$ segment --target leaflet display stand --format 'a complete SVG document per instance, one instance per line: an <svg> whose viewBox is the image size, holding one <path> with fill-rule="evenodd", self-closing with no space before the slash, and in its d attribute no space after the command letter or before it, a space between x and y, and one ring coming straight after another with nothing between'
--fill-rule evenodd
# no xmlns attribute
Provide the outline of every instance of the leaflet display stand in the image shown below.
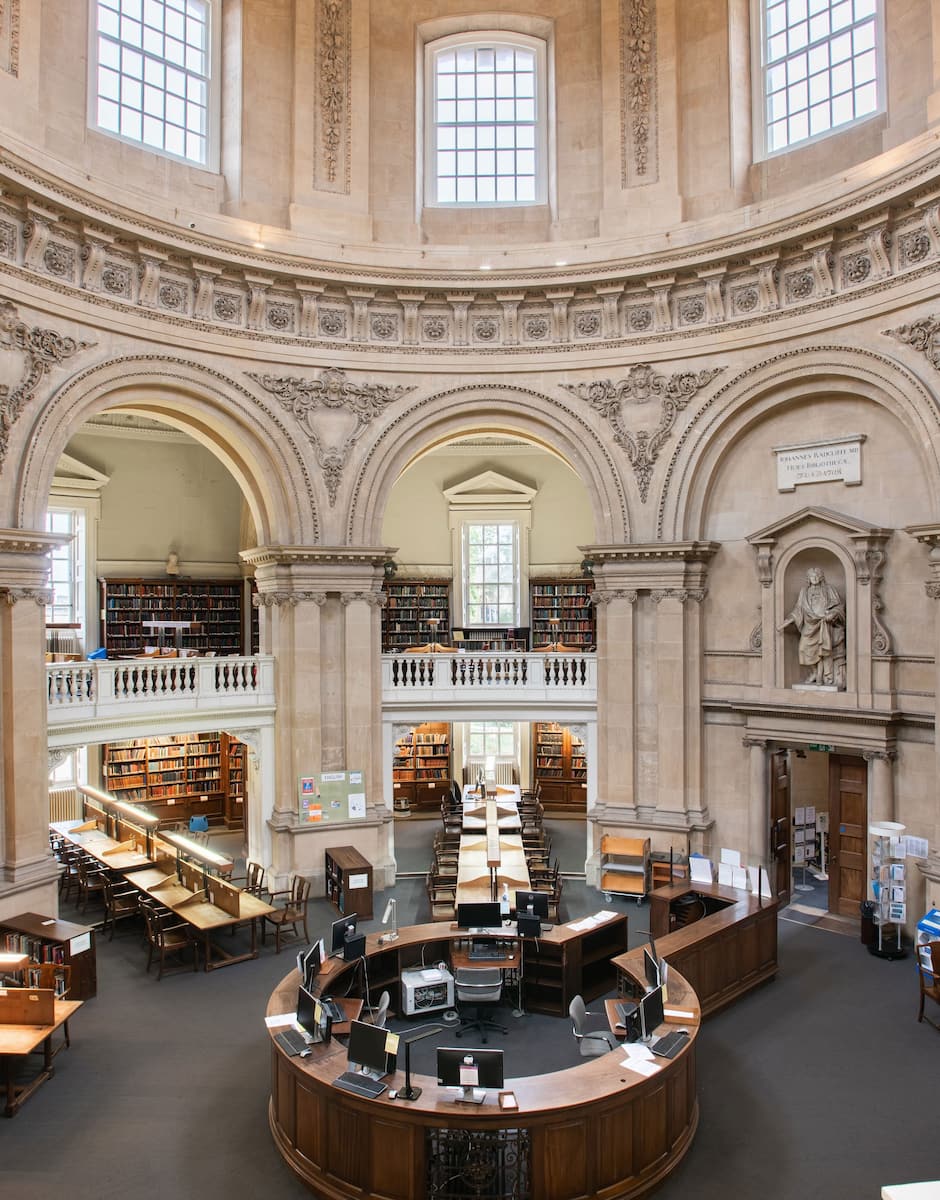
<svg viewBox="0 0 940 1200"><path fill-rule="evenodd" d="M870 953L879 957L894 959L905 957L907 952L902 943L902 932L906 917L906 856L903 838L905 826L894 822L881 822L869 826L869 893L874 906L874 922L877 929L877 936L868 947Z"/></svg>
<svg viewBox="0 0 940 1200"><path fill-rule="evenodd" d="M795 876L797 866L801 869L801 883L794 883L794 890L802 892L810 892L814 890L812 886L806 882L806 864L816 856L816 815L814 806L808 807L798 807L794 810L793 827L793 847L792 864Z"/></svg>

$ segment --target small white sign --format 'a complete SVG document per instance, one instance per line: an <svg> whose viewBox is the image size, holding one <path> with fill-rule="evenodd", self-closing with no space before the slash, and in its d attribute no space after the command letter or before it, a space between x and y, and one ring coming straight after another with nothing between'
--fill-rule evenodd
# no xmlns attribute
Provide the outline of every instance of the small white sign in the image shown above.
<svg viewBox="0 0 940 1200"><path fill-rule="evenodd" d="M798 485L829 481L841 481L848 486L861 485L861 447L866 435L857 434L839 438L777 447L773 448L777 464L777 488L783 492L794 491Z"/></svg>
<svg viewBox="0 0 940 1200"><path fill-rule="evenodd" d="M91 933L85 933L71 938L69 944L70 955L76 955L90 949L91 945Z"/></svg>
<svg viewBox="0 0 940 1200"><path fill-rule="evenodd" d="M369 877L366 872L361 874L350 874L347 879L347 888L350 890L358 890L368 886Z"/></svg>

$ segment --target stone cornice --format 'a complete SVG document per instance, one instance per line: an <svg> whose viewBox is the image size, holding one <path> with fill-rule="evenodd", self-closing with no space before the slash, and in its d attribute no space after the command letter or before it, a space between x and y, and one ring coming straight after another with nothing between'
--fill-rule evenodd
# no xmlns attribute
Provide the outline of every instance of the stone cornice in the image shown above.
<svg viewBox="0 0 940 1200"><path fill-rule="evenodd" d="M705 563L720 549L720 543L711 541L704 542L690 541L675 543L638 543L619 545L603 545L583 546L579 548L596 566L605 563L628 564L657 562L694 563Z"/></svg>
<svg viewBox="0 0 940 1200"><path fill-rule="evenodd" d="M0 554L27 555L45 556L53 549L65 543L68 538L58 534L48 534L40 531L16 529L0 529Z"/></svg>
<svg viewBox="0 0 940 1200"><path fill-rule="evenodd" d="M388 547L267 546L241 551L240 556L245 563L256 568L261 566L301 564L323 566L369 565L375 567L381 567L394 556L395 549Z"/></svg>
<svg viewBox="0 0 940 1200"><path fill-rule="evenodd" d="M210 239L118 209L0 153L0 267L65 294L81 294L91 304L115 310L142 310L152 320L275 344L437 356L442 354L505 355L627 348L663 339L711 337L720 332L809 314L880 291L898 280L913 280L940 267L940 198L935 187L940 168L936 152L889 177L805 214L733 234L656 255L555 268L547 266L481 274L463 269L389 269L254 252L235 243Z"/></svg>

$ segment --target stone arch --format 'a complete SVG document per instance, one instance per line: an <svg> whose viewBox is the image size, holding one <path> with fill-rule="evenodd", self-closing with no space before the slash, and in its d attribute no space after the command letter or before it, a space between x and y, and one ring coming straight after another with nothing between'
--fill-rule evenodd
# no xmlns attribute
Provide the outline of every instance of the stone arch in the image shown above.
<svg viewBox="0 0 940 1200"><path fill-rule="evenodd" d="M583 481L592 509L597 544L621 543L629 540L630 521L625 491L618 464L587 421L564 403L532 389L497 383L474 383L436 392L418 401L388 425L367 455L355 479L346 535L351 544L377 545L381 540L382 522L389 495L404 467L420 452L461 433L485 431L521 435L561 456Z"/></svg>
<svg viewBox="0 0 940 1200"><path fill-rule="evenodd" d="M320 532L315 486L305 459L291 431L263 401L221 373L192 362L155 354L113 358L72 376L52 397L22 436L23 446L15 488L14 509L17 521L23 528L40 528L59 456L70 438L88 419L107 409L120 406L161 421L192 436L219 458L237 481L254 520L260 544L316 544Z"/></svg>
<svg viewBox="0 0 940 1200"><path fill-rule="evenodd" d="M898 363L875 352L840 346L818 346L801 350L794 350L758 364L729 381L705 402L679 440L671 457L661 492L657 522L657 537L668 541L704 537L711 485L721 465L743 437L769 414L794 401L806 400L821 393L871 401L885 408L901 426L931 488L931 511L936 512L940 496L940 412L930 391L920 379Z"/></svg>

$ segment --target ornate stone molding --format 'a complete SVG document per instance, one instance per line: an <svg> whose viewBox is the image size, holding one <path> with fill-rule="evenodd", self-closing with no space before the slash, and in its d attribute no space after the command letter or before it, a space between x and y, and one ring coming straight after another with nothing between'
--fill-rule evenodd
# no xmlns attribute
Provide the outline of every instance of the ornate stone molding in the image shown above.
<svg viewBox="0 0 940 1200"><path fill-rule="evenodd" d="M935 370L940 370L940 317L930 316L908 324L903 324L893 329L883 330L884 334L893 337L923 354Z"/></svg>
<svg viewBox="0 0 940 1200"><path fill-rule="evenodd" d="M345 372L338 368L326 368L316 380L306 380L291 376L284 377L246 373L253 380L278 399L286 411L296 417L314 449L323 474L331 508L335 505L343 473L354 445L372 422L389 404L416 389L402 385L394 387L380 384L357 384L348 380ZM352 431L340 444L326 445L313 423L313 414L321 409L347 412L356 420Z"/></svg>
<svg viewBox="0 0 940 1200"><path fill-rule="evenodd" d="M655 463L675 424L677 418L700 389L708 385L724 368L710 368L695 372L679 372L669 376L657 374L649 364L636 364L630 368L626 376L617 382L609 379L574 385L560 385L572 394L585 401L609 423L613 432L613 440L625 450L636 475L641 502L646 503ZM628 429L628 415L650 402L659 400L660 412L658 425L653 429Z"/></svg>
<svg viewBox="0 0 940 1200"><path fill-rule="evenodd" d="M889 763L896 761L898 757L897 749L889 748L881 750L866 750L862 752L862 756L865 761L870 763L876 760L880 760Z"/></svg>
<svg viewBox="0 0 940 1200"><path fill-rule="evenodd" d="M744 736L742 739L742 745L746 748L750 749L754 748L767 749L769 745L769 739L750 736Z"/></svg>
<svg viewBox="0 0 940 1200"><path fill-rule="evenodd" d="M621 133L621 186L625 188L636 182L653 182L657 179L656 78L656 0L621 0L620 13ZM632 164L628 156L632 148Z"/></svg>
<svg viewBox="0 0 940 1200"><path fill-rule="evenodd" d="M925 590L928 597L932 599L940 599L940 582L925 582Z"/></svg>
<svg viewBox="0 0 940 1200"><path fill-rule="evenodd" d="M396 552L395 547L311 546L267 546L241 551L239 556L245 563L254 567L275 566L301 564L321 566L338 566L342 567L367 565L382 569L384 565Z"/></svg>
<svg viewBox="0 0 940 1200"><path fill-rule="evenodd" d="M52 602L53 592L51 588L7 587L0 586L0 596L7 604L11 606L22 600L29 601L31 600L40 607L44 607Z"/></svg>
<svg viewBox="0 0 940 1200"><path fill-rule="evenodd" d="M0 69L14 76L18 76L20 39L20 0L0 0Z"/></svg>
<svg viewBox="0 0 940 1200"><path fill-rule="evenodd" d="M262 608L279 607L284 606L295 607L303 602L311 602L321 607L327 602L326 592L296 591L279 590L268 592L257 592L252 597L253 607Z"/></svg>
<svg viewBox="0 0 940 1200"><path fill-rule="evenodd" d="M350 188L351 46L351 6L349 0L318 0L316 11L316 45L317 101L315 109L314 187L320 190L348 193Z"/></svg>
<svg viewBox="0 0 940 1200"><path fill-rule="evenodd" d="M638 598L638 591L634 589L615 589L603 592L596 589L591 594L591 603L596 606L603 606L615 601L624 601L631 605L635 604Z"/></svg>
<svg viewBox="0 0 940 1200"><path fill-rule="evenodd" d="M658 605L665 599L675 599L684 604L690 600L700 604L704 599L707 593L707 589L703 588L698 589L676 588L653 589L650 594L654 603Z"/></svg>
<svg viewBox="0 0 940 1200"><path fill-rule="evenodd" d="M8 302L0 300L0 349L21 352L24 358L23 373L18 384L11 389L6 385L0 385L0 470L2 470L8 450L11 430L26 404L32 399L39 384L46 374L78 351L89 348L95 343L79 342L70 337L64 337L52 330L28 326L19 319L16 307Z"/></svg>
<svg viewBox="0 0 940 1200"><path fill-rule="evenodd" d="M369 607L377 609L383 607L385 598L380 593L363 591L340 592L340 602L345 607L357 602L366 603Z"/></svg>

